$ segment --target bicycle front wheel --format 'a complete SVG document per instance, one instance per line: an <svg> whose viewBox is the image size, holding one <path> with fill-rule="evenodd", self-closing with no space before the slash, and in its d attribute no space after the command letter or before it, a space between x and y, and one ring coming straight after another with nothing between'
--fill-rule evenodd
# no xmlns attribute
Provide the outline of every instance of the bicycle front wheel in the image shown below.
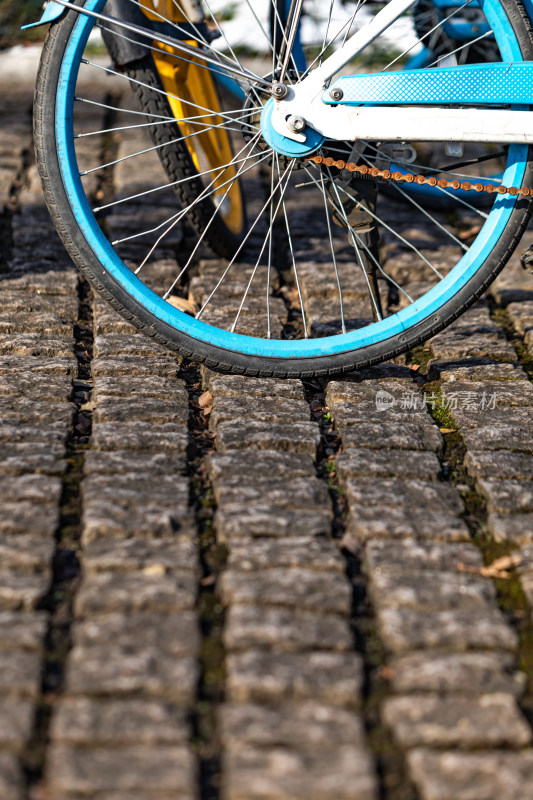
<svg viewBox="0 0 533 800"><path fill-rule="evenodd" d="M262 136L261 117L282 64L287 62L287 83L302 81L302 59L291 51L291 20L280 19L280 2L272 0L272 12L279 24L271 27L248 2L242 6L249 18L225 21L205 2L202 26L191 18L187 36L193 35L207 69L226 85L230 76L242 90L227 95L224 105L213 108L191 95L175 98L188 115L179 120L134 98L140 79L110 67L95 35L106 19L70 11L50 30L43 52L35 102L35 135L38 161L49 209L71 256L93 285L136 325L176 351L214 367L256 375L301 376L329 374L383 361L410 349L445 327L480 295L506 263L529 219L529 200L516 194L499 194L485 211L462 199L459 215L430 211L400 184L391 184L396 197L382 196L378 179L340 173L330 163L341 160L381 168L392 161L414 174L429 175L419 143L404 142L392 149L385 129L381 138L357 144L330 138L320 144L321 164L284 154ZM490 159L480 159L473 145L465 143L455 155L443 144L438 169L432 166L431 175L519 188L533 186L530 149L526 144L494 148L494 158L504 162L504 173L495 179ZM354 23L369 21L365 4L343 5L341 20L333 3L309 3L292 47L304 48L311 69L345 40ZM483 8L491 36L506 62L533 59L531 23L519 0L485 0ZM232 155L175 179L159 168L157 155L165 157L206 131L223 130L232 147ZM409 13L360 54L355 68L367 72L401 67L419 40ZM238 180L249 208L246 229L223 258L214 258L206 246L216 223L227 210L224 201ZM177 28L171 19L154 33L148 49L179 60L188 57L177 42L174 48L156 38ZM195 243L184 246L181 225L192 214L202 220ZM190 181L194 196L177 202L175 186ZM105 14L105 0L83 0L83 10ZM154 143L147 132L168 127L170 133ZM246 42L239 42L230 31L247 29ZM156 87L163 98L173 93ZM419 109L430 118L432 108ZM211 213L197 214L204 205ZM110 76L105 85L97 76ZM129 2L142 9L147 3ZM258 35L248 34L254 24Z"/></svg>

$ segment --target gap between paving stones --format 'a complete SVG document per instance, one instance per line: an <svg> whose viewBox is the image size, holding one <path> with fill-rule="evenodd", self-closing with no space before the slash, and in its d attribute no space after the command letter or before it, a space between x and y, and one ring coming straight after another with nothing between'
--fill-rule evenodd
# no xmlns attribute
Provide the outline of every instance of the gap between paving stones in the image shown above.
<svg viewBox="0 0 533 800"><path fill-rule="evenodd" d="M188 456L188 467L190 479L191 505L194 509L198 530L199 555L202 573L199 582L198 600L201 634L199 661L198 691L193 722L193 741L198 754L199 800L220 800L220 750L221 746L217 710L224 701L226 672L225 663L225 653L222 635L225 615L219 596L218 579L227 561L227 548L218 543L214 526L216 507L213 491L205 465L205 456L213 450L213 436L208 429L208 416L205 405L201 400L203 393L200 369L195 364L183 363L182 371L189 396L189 431L191 438Z"/></svg>
<svg viewBox="0 0 533 800"><path fill-rule="evenodd" d="M81 507L80 486L83 475L84 461L90 437L91 425L90 395L91 391L92 327L91 290L86 281L78 275L78 314L74 329L75 341L74 350L77 361L77 378L73 378L71 401L75 407L72 429L66 441L66 471L64 475L60 505L60 522L55 537L55 547L52 563L52 582L47 593L36 607L48 613L48 624L45 638L42 670L41 695L36 701L34 726L30 739L21 757L22 770L26 780L26 795L30 800L43 780L51 720L56 702L64 690L65 670L72 643L71 634L75 596L80 585L81 565Z"/></svg>
<svg viewBox="0 0 533 800"><path fill-rule="evenodd" d="M342 439L332 424L331 412L326 405L326 383L303 381L312 416L319 425L321 437L317 458L317 473L328 485L334 510L333 537L337 540L346 564L346 573L352 586L353 595L351 623L357 652L363 655L364 679L362 690L362 712L370 750L375 759L379 783L379 800L417 800L416 790L409 778L404 754L393 738L390 730L383 722L380 711L381 703L392 694L391 687L385 676L386 653L380 638L377 624L367 590L367 580L363 571L359 548L345 538L348 509L346 494L338 479L335 461L342 448Z"/></svg>

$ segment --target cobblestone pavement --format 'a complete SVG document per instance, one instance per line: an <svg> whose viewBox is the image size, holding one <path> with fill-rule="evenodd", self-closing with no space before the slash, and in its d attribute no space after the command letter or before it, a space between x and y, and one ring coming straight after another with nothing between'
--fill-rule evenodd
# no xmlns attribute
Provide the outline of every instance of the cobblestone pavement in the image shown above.
<svg viewBox="0 0 533 800"><path fill-rule="evenodd" d="M48 220L31 155L29 89L6 86L0 93L0 260L0 502L0 797L6 800L313 800L527 800L533 798L533 426L533 281L513 259L485 298L447 330L403 360L325 383L227 377L181 362L139 334L92 293L73 268ZM310 268L301 274L309 320L314 305L330 298L319 275ZM163 283L175 267L172 252L162 252L152 279ZM215 262L204 258L192 288L200 298ZM116 170L116 191L131 189L131 172ZM98 143L86 139L86 159L98 158ZM118 213L109 223L120 231L129 222Z"/></svg>

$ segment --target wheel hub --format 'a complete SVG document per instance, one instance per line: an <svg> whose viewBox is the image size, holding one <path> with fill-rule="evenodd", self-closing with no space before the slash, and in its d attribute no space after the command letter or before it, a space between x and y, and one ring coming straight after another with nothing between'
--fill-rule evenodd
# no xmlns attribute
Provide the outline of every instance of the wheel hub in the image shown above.
<svg viewBox="0 0 533 800"><path fill-rule="evenodd" d="M305 142L300 142L284 136L277 132L272 125L272 115L276 106L276 102L272 97L266 103L261 114L260 123L261 132L265 142L277 152L285 156L296 158L304 157L312 154L324 143L324 136L312 128L306 126L303 120L299 117L289 117L289 124L298 125L299 130L305 137Z"/></svg>

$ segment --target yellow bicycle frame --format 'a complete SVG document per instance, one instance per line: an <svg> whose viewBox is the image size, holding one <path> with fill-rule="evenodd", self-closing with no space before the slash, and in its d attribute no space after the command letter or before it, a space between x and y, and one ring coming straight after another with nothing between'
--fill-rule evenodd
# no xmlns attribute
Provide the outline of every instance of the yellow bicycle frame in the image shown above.
<svg viewBox="0 0 533 800"><path fill-rule="evenodd" d="M174 115L178 123L195 166L200 171L210 170L212 177L206 174L207 184L214 180L214 200L226 225L233 234L242 235L244 228L244 211L241 191L238 180L228 189L228 181L237 174L236 166L227 167L220 173L221 168L233 159L233 153L229 133L223 126L225 120L215 112L222 111L213 75L202 61L187 60L170 46L154 40L158 52L153 52L154 61ZM158 21L163 17L178 24L187 24L187 17L174 0L159 0L155 8L153 0L143 0L143 11L148 18ZM198 41L190 40L186 43L198 48Z"/></svg>

